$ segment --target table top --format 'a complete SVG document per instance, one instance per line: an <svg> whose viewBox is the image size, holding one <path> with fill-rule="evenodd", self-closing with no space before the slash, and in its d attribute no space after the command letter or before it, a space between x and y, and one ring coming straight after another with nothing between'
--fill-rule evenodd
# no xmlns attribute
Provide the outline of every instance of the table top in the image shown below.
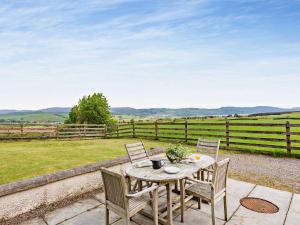
<svg viewBox="0 0 300 225"><path fill-rule="evenodd" d="M205 155L201 155L201 157L199 161L191 163L184 163L172 164L167 160L164 159L165 163L163 167L159 169L156 170L151 167L153 166L147 167L143 167L139 168L134 164L130 165L126 170L126 174L131 177L139 179L146 181L164 183L173 182L184 178L193 174L197 172L201 169L206 168L213 164L215 161L212 157ZM164 171L164 166L175 166L181 169L180 170L179 172L175 174L169 174Z"/></svg>

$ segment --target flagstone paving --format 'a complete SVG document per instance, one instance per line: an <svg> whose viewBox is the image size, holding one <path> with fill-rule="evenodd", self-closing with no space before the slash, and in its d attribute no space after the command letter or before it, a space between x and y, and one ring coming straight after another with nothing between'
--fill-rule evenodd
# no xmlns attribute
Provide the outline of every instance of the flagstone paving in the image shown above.
<svg viewBox="0 0 300 225"><path fill-rule="evenodd" d="M274 189L249 183L229 179L228 186L228 208L229 222L224 221L224 216L222 200L216 206L216 221L217 225L299 225L300 223L300 195ZM105 225L104 193L98 193L92 198L81 200L67 207L58 209L48 213L41 218L37 218L23 223L20 225ZM184 223L180 223L180 215L178 211L174 213L174 225L179 225L183 224L190 225L211 225L210 206L203 203L201 209L198 209L198 205L196 201L190 201L187 205L187 210L185 214ZM247 209L240 205L240 199L247 196L262 198L272 202L280 208L279 212L274 214L263 214L254 212ZM141 215L137 215L132 218L131 225L152 225L152 221ZM111 212L110 215L110 221L112 225L121 225L126 224L117 215ZM163 195L159 200L161 204L166 200Z"/></svg>

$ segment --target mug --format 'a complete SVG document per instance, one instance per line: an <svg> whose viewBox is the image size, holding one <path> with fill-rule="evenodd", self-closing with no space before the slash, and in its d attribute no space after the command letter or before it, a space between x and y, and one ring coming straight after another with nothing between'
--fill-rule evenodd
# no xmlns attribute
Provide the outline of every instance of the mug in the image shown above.
<svg viewBox="0 0 300 225"><path fill-rule="evenodd" d="M152 165L153 169L159 169L163 166L164 162L160 159L152 159L154 160L150 160L152 161Z"/></svg>

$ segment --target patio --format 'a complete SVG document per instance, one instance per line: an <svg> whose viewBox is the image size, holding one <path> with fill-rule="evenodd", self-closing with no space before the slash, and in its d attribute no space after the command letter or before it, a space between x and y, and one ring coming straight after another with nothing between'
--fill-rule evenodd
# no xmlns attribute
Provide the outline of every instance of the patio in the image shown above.
<svg viewBox="0 0 300 225"><path fill-rule="evenodd" d="M222 202L219 202L216 210L217 224L240 225L296 225L300 219L300 208L299 204L300 199L300 195L274 189L240 181L229 179L228 188L228 208L229 220L226 224L223 218L223 213ZM81 200L64 208L60 208L46 214L41 217L22 223L22 225L54 225L58 224L63 225L105 225L104 193L99 193L90 198ZM272 202L279 207L279 212L274 214L263 214L254 212L247 209L240 205L240 199L247 196L263 198ZM198 210L196 201L192 201L188 203L184 224L190 225L194 224L205 225L211 224L210 209L208 205L202 204L202 209ZM150 220L139 214L133 218L132 225L150 225L153 223ZM111 214L111 220L113 225L120 225L124 224L119 217L112 213ZM181 224L180 219L179 212L174 212L174 224L177 225ZM159 203L165 203L166 200L163 194L159 199ZM177 196L173 195L175 199Z"/></svg>

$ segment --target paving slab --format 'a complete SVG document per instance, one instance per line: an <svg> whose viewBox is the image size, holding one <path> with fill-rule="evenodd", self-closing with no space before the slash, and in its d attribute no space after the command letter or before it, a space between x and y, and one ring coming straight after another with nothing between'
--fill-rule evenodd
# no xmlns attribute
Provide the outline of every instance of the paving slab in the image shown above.
<svg viewBox="0 0 300 225"><path fill-rule="evenodd" d="M34 218L34 219L26 221L20 224L21 225L47 225L42 218Z"/></svg>
<svg viewBox="0 0 300 225"><path fill-rule="evenodd" d="M185 212L184 223L181 223L181 217L179 216L174 219L174 225L211 225L212 223L211 215L204 212L198 211L191 208ZM225 222L217 218L216 219L216 225L223 225Z"/></svg>
<svg viewBox="0 0 300 225"><path fill-rule="evenodd" d="M228 182L227 196L227 200L228 218L230 218L240 205L240 199L244 197L248 196L255 186L254 184L229 179ZM224 220L224 208L223 199L216 204L215 214L216 213L217 218ZM193 203L192 208L196 210L202 211L208 214L211 214L211 206L208 204L201 204L201 209L198 209L198 205L197 201L192 201Z"/></svg>
<svg viewBox="0 0 300 225"><path fill-rule="evenodd" d="M291 193L270 188L261 186L256 186L249 196L252 197L262 198L272 202L280 208L279 212L274 214L258 213L247 209L242 206L240 206L238 210L227 224L230 225L254 225L252 224L259 225L283 225L289 206L292 195Z"/></svg>
<svg viewBox="0 0 300 225"><path fill-rule="evenodd" d="M121 219L117 221L110 225L124 225L125 223L125 221ZM131 225L141 225L136 223L134 223L136 222L131 221L130 224ZM151 225L153 224L151 221ZM147 224L142 224L145 225Z"/></svg>
<svg viewBox="0 0 300 225"><path fill-rule="evenodd" d="M104 225L105 223L105 209L103 205L102 205L99 207L95 208L80 214L59 224L60 225ZM112 224L117 221L120 220L120 217L110 211L110 224Z"/></svg>
<svg viewBox="0 0 300 225"><path fill-rule="evenodd" d="M300 194L294 194L292 200L289 211L287 215L287 216L286 220L285 225L295 225L300 224Z"/></svg>
<svg viewBox="0 0 300 225"><path fill-rule="evenodd" d="M153 221L150 219L142 215L138 214L134 216L133 215L132 220L134 223L131 224L146 225L153 225ZM124 225L125 223L121 224L119 225Z"/></svg>
<svg viewBox="0 0 300 225"><path fill-rule="evenodd" d="M101 203L98 201L94 199L84 199L86 200L81 200L73 204L63 208L60 208L51 212L46 214L45 217L45 219L48 224L49 225L55 225L61 222L71 218L90 209L94 208L100 205Z"/></svg>
<svg viewBox="0 0 300 225"><path fill-rule="evenodd" d="M105 196L104 192L100 192L95 194L94 193L94 197L103 204L105 203Z"/></svg>

